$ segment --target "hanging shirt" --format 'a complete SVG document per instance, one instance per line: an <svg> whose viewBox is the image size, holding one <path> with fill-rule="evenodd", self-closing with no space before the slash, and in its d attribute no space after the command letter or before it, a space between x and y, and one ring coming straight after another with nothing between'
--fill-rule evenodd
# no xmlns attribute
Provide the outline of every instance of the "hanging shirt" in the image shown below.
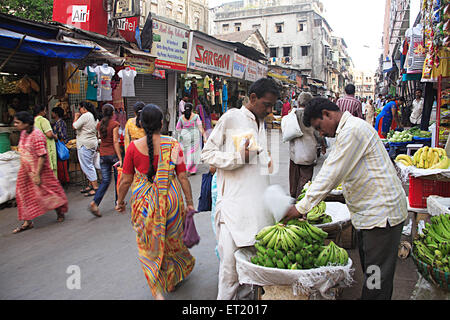
<svg viewBox="0 0 450 320"><path fill-rule="evenodd" d="M202 152L201 161L217 168L217 191L216 214L216 225L220 222L226 224L234 241L238 247L254 245L255 235L264 227L275 223L273 216L264 206L263 193L269 185L269 173L268 169L269 157L267 151L267 144L266 131L263 120L258 121L253 113L244 106L239 109L231 109L220 118L211 133ZM264 149L260 154L250 159L250 164L245 164L239 151L236 151L232 135L252 131L257 144Z"/></svg>
<svg viewBox="0 0 450 320"><path fill-rule="evenodd" d="M99 84L98 89L97 101L112 101L112 95L111 80L115 73L115 71L112 67L106 66L107 67L102 66L98 66L94 69L97 74Z"/></svg>
<svg viewBox="0 0 450 320"><path fill-rule="evenodd" d="M122 96L125 97L134 97L135 95L135 91L134 80L137 74L137 72L136 71L131 69L127 70L123 69L118 72L118 76L122 79Z"/></svg>
<svg viewBox="0 0 450 320"><path fill-rule="evenodd" d="M325 161L321 169L310 186L305 196L296 206L297 210L302 214L306 214L342 182L344 196L350 213L353 226L357 229L372 229L376 227L384 228L388 222L391 227L403 222L408 216L405 191L389 156L377 133L367 122L352 116L349 112L345 112L342 116L336 131L336 141L333 149Z"/></svg>
<svg viewBox="0 0 450 320"><path fill-rule="evenodd" d="M96 85L98 84L97 77L97 73L95 72L95 68L89 66L84 69L84 72L87 76L87 85L86 100L96 101L97 99L97 89Z"/></svg>
<svg viewBox="0 0 450 320"><path fill-rule="evenodd" d="M66 79L70 79L66 83L67 87L66 93L71 94L79 94L80 92L80 79L79 70L77 70L77 65L74 64L70 62L67 62L65 66L66 75Z"/></svg>

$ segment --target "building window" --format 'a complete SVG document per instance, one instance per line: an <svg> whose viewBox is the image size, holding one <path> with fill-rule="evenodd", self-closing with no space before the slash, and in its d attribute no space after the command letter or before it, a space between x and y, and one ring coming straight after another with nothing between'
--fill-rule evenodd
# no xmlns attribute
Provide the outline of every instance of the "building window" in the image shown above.
<svg viewBox="0 0 450 320"><path fill-rule="evenodd" d="M298 31L300 32L302 31L306 31L306 25L305 21L299 21L298 24Z"/></svg>
<svg viewBox="0 0 450 320"><path fill-rule="evenodd" d="M195 30L200 30L200 16L199 12L195 12L194 15L194 25L193 25Z"/></svg>
<svg viewBox="0 0 450 320"><path fill-rule="evenodd" d="M304 56L308 56L309 50L309 46L301 46L301 55Z"/></svg>
<svg viewBox="0 0 450 320"><path fill-rule="evenodd" d="M252 25L252 29L260 29L261 25L262 24L254 24L256 25Z"/></svg>
<svg viewBox="0 0 450 320"><path fill-rule="evenodd" d="M322 25L322 19L314 19L314 26L317 27L321 27Z"/></svg>
<svg viewBox="0 0 450 320"><path fill-rule="evenodd" d="M270 48L270 57L272 58L276 58L277 56L277 48Z"/></svg>
<svg viewBox="0 0 450 320"><path fill-rule="evenodd" d="M284 27L284 23L276 23L275 26L275 32L278 33L283 33Z"/></svg>
<svg viewBox="0 0 450 320"><path fill-rule="evenodd" d="M224 32L228 32L229 30L229 24L223 24L222 27L222 31Z"/></svg>
<svg viewBox="0 0 450 320"><path fill-rule="evenodd" d="M158 5L157 1L153 2L153 0L152 0L151 7L151 12L154 13L158 13Z"/></svg>
<svg viewBox="0 0 450 320"><path fill-rule="evenodd" d="M172 11L173 13L172 9L173 7L171 2L167 2L166 7L166 16L168 17L172 17Z"/></svg>
<svg viewBox="0 0 450 320"><path fill-rule="evenodd" d="M292 47L283 47L283 57L290 57L291 55L291 51Z"/></svg>
<svg viewBox="0 0 450 320"><path fill-rule="evenodd" d="M236 32L242 31L241 30L241 23L235 23L234 26Z"/></svg>

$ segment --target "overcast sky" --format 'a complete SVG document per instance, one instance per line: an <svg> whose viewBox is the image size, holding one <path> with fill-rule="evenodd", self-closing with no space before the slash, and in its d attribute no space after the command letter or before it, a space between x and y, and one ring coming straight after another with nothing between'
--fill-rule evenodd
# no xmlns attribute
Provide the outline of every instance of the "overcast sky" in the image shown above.
<svg viewBox="0 0 450 320"><path fill-rule="evenodd" d="M378 66L378 60L382 51L382 46L381 42L383 29L385 6L385 0L322 0L325 10L325 17L334 32L336 36L343 37L348 47L348 52L352 59L356 69L375 72ZM214 7L223 3L230 2L230 0L210 0L210 7Z"/></svg>

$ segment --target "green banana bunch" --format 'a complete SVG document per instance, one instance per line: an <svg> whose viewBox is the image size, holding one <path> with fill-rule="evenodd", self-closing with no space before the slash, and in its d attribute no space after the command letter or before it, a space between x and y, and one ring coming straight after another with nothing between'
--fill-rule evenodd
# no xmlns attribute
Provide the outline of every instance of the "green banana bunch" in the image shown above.
<svg viewBox="0 0 450 320"><path fill-rule="evenodd" d="M347 265L348 261L348 254L346 250L337 246L332 240L327 246L321 251L316 260L316 266L320 267L321 266L326 266L330 264L333 265Z"/></svg>
<svg viewBox="0 0 450 320"><path fill-rule="evenodd" d="M450 263L449 259L450 249L450 214L439 214L441 215L434 216L430 218L431 223L426 223L422 233L419 238L413 241L414 246L413 251L417 258L427 264L436 268L440 269L445 272L450 272Z"/></svg>

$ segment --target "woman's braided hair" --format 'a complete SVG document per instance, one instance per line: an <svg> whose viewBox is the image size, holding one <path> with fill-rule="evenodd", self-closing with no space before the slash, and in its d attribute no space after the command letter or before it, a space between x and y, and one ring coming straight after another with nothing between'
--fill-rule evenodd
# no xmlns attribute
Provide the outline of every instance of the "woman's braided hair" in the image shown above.
<svg viewBox="0 0 450 320"><path fill-rule="evenodd" d="M142 127L146 132L149 159L150 163L149 168L147 175L148 180L153 184L153 178L156 172L153 166L154 151L153 144L153 133L159 133L162 127L163 114L161 110L157 105L151 104L147 104L140 113L140 120Z"/></svg>
<svg viewBox="0 0 450 320"><path fill-rule="evenodd" d="M107 136L107 131L109 123L112 118L114 114L114 106L110 104L104 104L102 108L102 112L103 116L101 122L100 120L100 125L99 129L101 138L105 139Z"/></svg>

